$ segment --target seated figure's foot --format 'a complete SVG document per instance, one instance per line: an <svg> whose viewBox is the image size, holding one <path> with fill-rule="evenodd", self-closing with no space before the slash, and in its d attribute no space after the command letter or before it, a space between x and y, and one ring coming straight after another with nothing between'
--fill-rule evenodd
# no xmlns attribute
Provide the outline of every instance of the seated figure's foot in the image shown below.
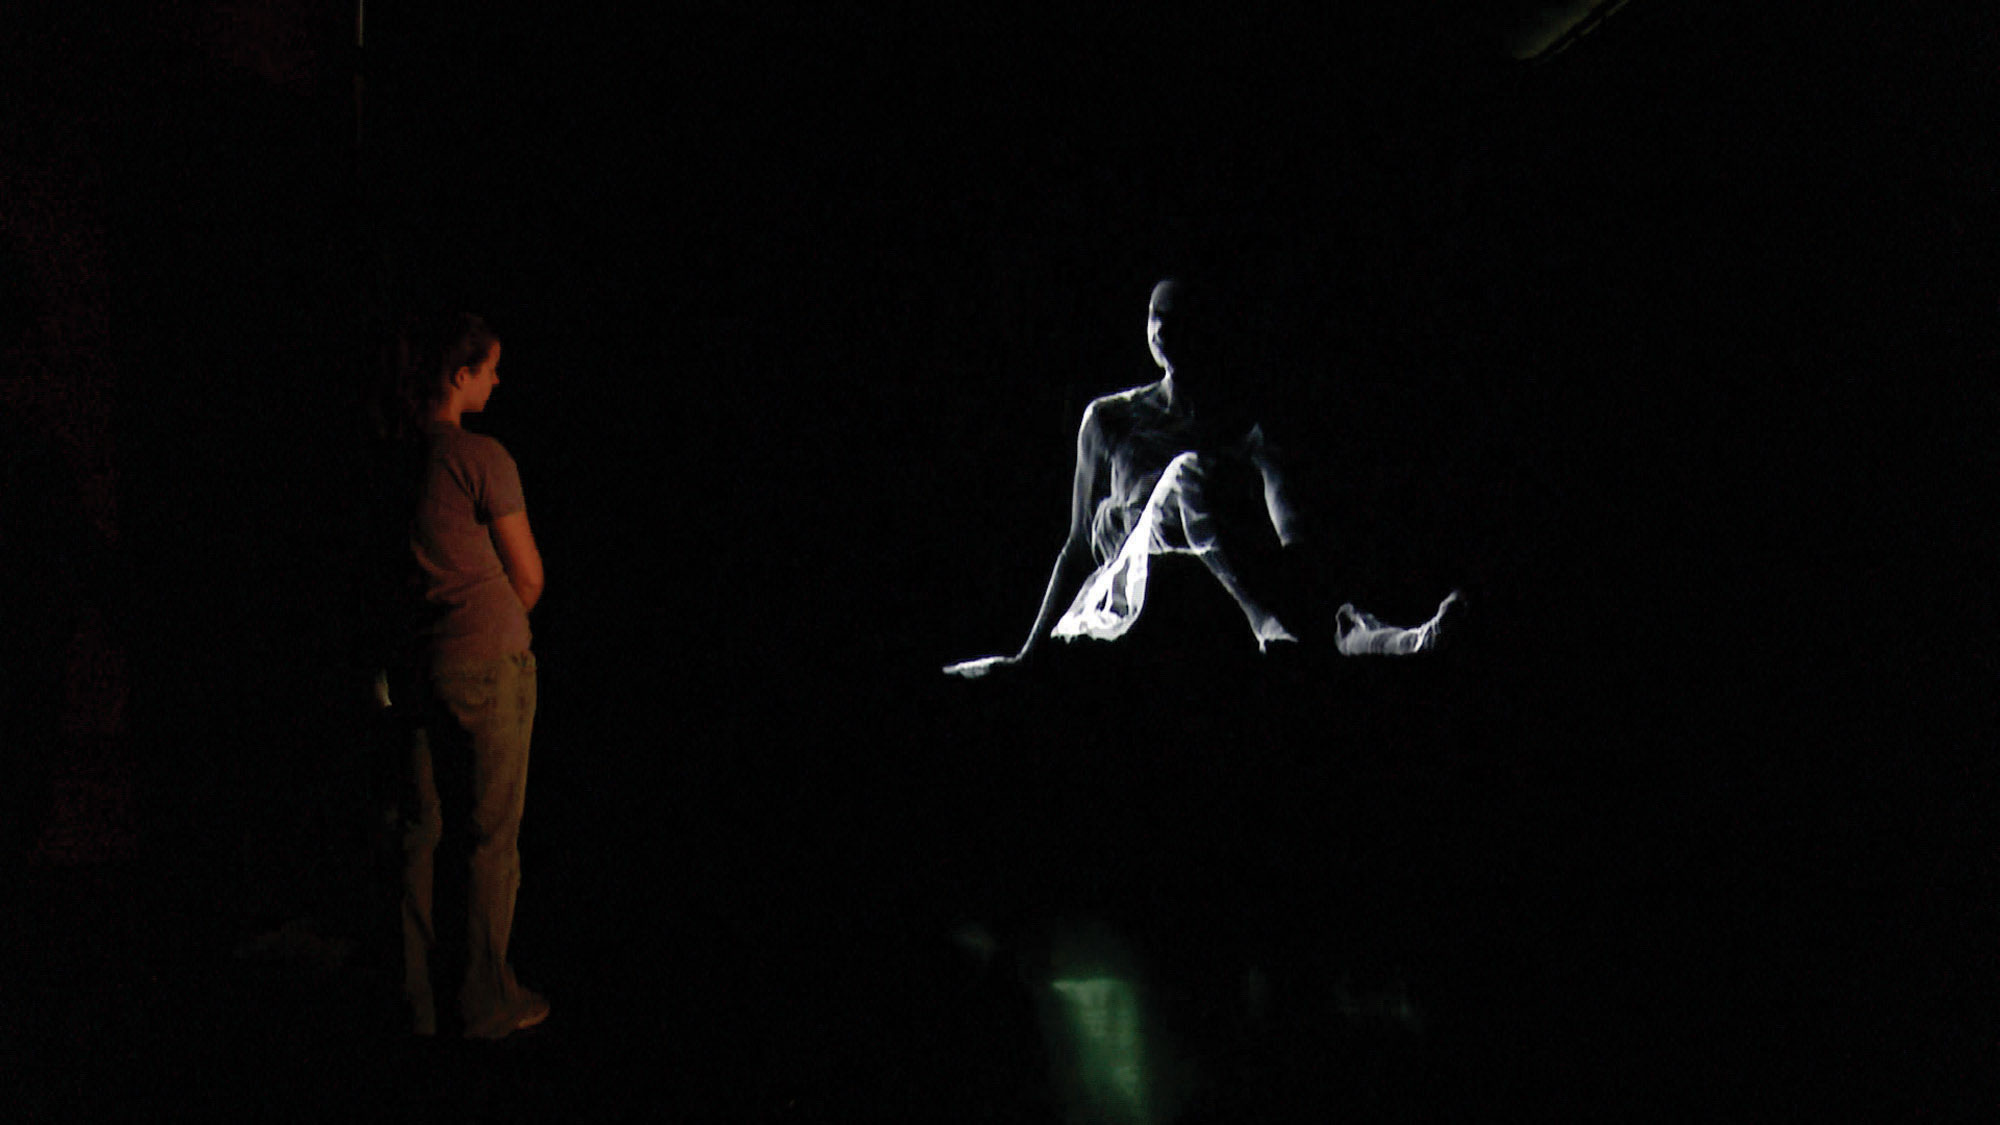
<svg viewBox="0 0 2000 1125"><path fill-rule="evenodd" d="M1433 650L1443 634L1450 609L1460 598L1455 590L1443 600L1432 619L1416 628L1403 628L1386 625L1372 615L1344 603L1336 613L1336 646L1345 655L1379 654L1384 655L1412 655Z"/></svg>
<svg viewBox="0 0 2000 1125"><path fill-rule="evenodd" d="M1343 603L1336 612L1336 638L1343 640L1358 631L1366 630L1373 619L1357 610L1351 603Z"/></svg>
<svg viewBox="0 0 2000 1125"><path fill-rule="evenodd" d="M1449 629L1455 629L1459 614L1452 612L1452 607L1459 602L1460 595L1458 591L1453 591L1442 601L1433 617L1423 625L1411 630L1400 631L1405 635L1392 639L1392 650L1402 654L1410 654L1434 651L1438 646Z"/></svg>
<svg viewBox="0 0 2000 1125"><path fill-rule="evenodd" d="M1448 632L1455 631L1463 612L1462 608L1454 611L1454 606L1460 605L1461 594L1455 589L1443 599L1432 619L1419 630L1423 635L1420 646L1414 651L1434 651Z"/></svg>
<svg viewBox="0 0 2000 1125"><path fill-rule="evenodd" d="M1357 655L1389 652L1388 643L1399 630L1386 627L1370 614L1358 610L1350 603L1345 603L1336 612L1336 648L1345 655Z"/></svg>

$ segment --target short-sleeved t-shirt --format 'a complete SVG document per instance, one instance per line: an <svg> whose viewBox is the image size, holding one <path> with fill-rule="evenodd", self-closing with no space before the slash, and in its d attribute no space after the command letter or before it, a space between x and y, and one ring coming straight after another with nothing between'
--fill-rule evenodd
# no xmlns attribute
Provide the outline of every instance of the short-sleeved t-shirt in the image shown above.
<svg viewBox="0 0 2000 1125"><path fill-rule="evenodd" d="M429 422L424 430L429 450L411 536L412 551L425 579L425 599L440 613L428 637L432 662L496 659L530 650L531 639L526 612L510 582L489 531L494 520L526 509L516 464L500 443L489 436L470 433L453 423Z"/></svg>

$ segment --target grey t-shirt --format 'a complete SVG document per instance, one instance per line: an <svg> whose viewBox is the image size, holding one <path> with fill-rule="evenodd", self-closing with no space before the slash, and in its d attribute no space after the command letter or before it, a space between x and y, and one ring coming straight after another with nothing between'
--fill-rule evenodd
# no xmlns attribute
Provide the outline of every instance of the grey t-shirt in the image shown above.
<svg viewBox="0 0 2000 1125"><path fill-rule="evenodd" d="M412 533L412 549L425 577L425 598L441 612L429 638L433 663L500 658L528 651L532 642L526 613L508 578L489 530L494 520L526 509L515 461L495 438L466 431L456 424L435 421L425 424L429 453Z"/></svg>

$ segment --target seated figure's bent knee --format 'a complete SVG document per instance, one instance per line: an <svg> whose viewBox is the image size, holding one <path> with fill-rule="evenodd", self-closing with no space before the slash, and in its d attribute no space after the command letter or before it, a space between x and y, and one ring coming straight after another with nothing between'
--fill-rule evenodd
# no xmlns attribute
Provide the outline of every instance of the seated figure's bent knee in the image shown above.
<svg viewBox="0 0 2000 1125"><path fill-rule="evenodd" d="M1214 537L1203 492L1206 468L1199 454L1191 451L1181 453L1168 462L1149 498L1149 505L1157 511L1165 547L1200 554L1214 547Z"/></svg>
<svg viewBox="0 0 2000 1125"><path fill-rule="evenodd" d="M1199 497L1206 474L1206 467L1200 455L1191 451L1177 455L1169 461L1155 487L1156 496L1162 489L1184 497L1192 494Z"/></svg>

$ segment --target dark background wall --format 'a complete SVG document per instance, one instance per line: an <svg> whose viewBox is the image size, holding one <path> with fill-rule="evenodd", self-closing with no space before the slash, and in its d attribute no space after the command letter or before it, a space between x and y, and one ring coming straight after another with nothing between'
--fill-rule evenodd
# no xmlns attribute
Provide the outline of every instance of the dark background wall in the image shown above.
<svg viewBox="0 0 2000 1125"><path fill-rule="evenodd" d="M1986 38L1886 16L1795 22L1718 5L1636 2L1572 49L1540 64L1508 59L1505 20L1377 10L1288 24L1008 16L893 21L858 12L734 12L725 20L639 21L552 10L524 23L472 12L371 13L366 50L335 6L219 7L105 27L51 14L22 55L9 184L9 593L39 622L17 663L49 684L20 692L22 770L54 760L65 736L54 653L73 647L85 605L111 620L139 836L215 884L237 927L309 910L366 847L367 743L352 660L353 489L369 346L396 308L441 302L487 313L507 342L495 407L475 425L501 437L521 464L550 593L536 612L544 667L530 883L609 915L628 891L557 856L621 854L658 879L689 863L681 907L708 927L759 912L857 926L845 904L966 893L924 857L979 819L993 761L1072 767L1085 748L1121 778L1144 742L1222 727L1262 698L1271 739L1331 753L1328 725L1394 729L1382 700L1461 715L1445 796L1506 796L1467 839L1433 844L1432 873L1508 840L1517 888L1622 896L1631 930L1676 919L1674 963L1649 976L1643 957L1592 953L1594 984L1652 998L1686 981L1713 998L1762 979L1761 1012L1812 1012L1821 985L1873 970L1913 932L1965 954L1990 931L1990 873L1966 843L1976 837L1992 768L1968 740L1992 664L1987 519L1993 468L1991 101L1978 82ZM937 665L1018 644L1060 539L1076 417L1090 398L1149 379L1141 312L1151 282L1181 262L1226 266L1239 287L1243 360L1268 373L1319 459L1318 483L1345 569L1327 593L1419 615L1445 588L1472 594L1471 651L1441 689L1332 665L1292 666L1274 701L1251 666L1161 639L1133 666L1065 653L1042 679L972 685L944 681ZM1954 955L1916 972L1915 992L1943 1004L1966 980ZM1210 716L1107 718L1159 691ZM1936 1026L1906 1009L1870 1008L1902 1034ZM1394 775L1393 755L1362 759L1357 785ZM1005 767L999 791L1034 785L1032 764Z"/></svg>

